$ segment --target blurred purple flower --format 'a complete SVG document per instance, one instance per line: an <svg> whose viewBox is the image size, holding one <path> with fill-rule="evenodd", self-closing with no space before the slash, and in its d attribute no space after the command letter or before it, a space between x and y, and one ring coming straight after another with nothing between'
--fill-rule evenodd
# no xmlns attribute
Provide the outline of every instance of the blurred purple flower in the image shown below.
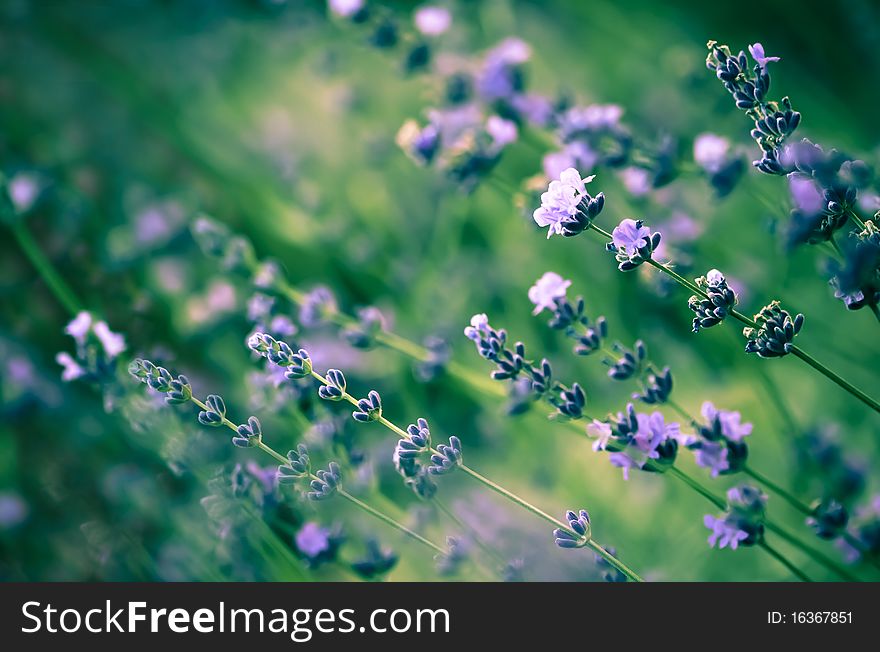
<svg viewBox="0 0 880 652"><path fill-rule="evenodd" d="M693 154L695 163L710 174L714 174L721 170L725 164L730 147L730 143L726 138L710 133L702 133L695 139L694 143Z"/></svg>
<svg viewBox="0 0 880 652"><path fill-rule="evenodd" d="M10 492L0 493L0 529L10 529L20 524L27 518L29 510L27 505L23 499L17 494Z"/></svg>
<svg viewBox="0 0 880 652"><path fill-rule="evenodd" d="M701 441L695 451L695 460L698 466L710 469L712 477L716 477L721 473L728 470L730 467L728 459L728 448L723 442Z"/></svg>
<svg viewBox="0 0 880 652"><path fill-rule="evenodd" d="M325 528L314 522L307 522L303 526L295 535L295 543L297 548L301 553L310 558L318 557L322 553L326 551L330 548L330 539L331 533L329 529Z"/></svg>
<svg viewBox="0 0 880 652"><path fill-rule="evenodd" d="M572 281L564 279L558 274L554 272L547 272L528 290L528 298L536 306L532 314L537 315L545 309L554 309L556 300L565 297L567 288L571 286Z"/></svg>
<svg viewBox="0 0 880 652"><path fill-rule="evenodd" d="M643 168L633 166L629 166L619 171L619 176L624 186L629 193L636 197L641 197L646 195L652 190L652 182L651 173L647 170Z"/></svg>
<svg viewBox="0 0 880 652"><path fill-rule="evenodd" d="M452 16L449 10L444 7L436 6L424 6L415 11L414 18L414 22L418 31L427 36L438 36L446 32L452 24Z"/></svg>
<svg viewBox="0 0 880 652"><path fill-rule="evenodd" d="M493 143L495 147L500 149L517 140L518 132L516 124L510 120L506 120L498 116L494 115L488 118L486 125L486 131L493 139Z"/></svg>
<svg viewBox="0 0 880 652"><path fill-rule="evenodd" d="M748 533L740 528L733 522L731 522L724 518L717 518L711 515L704 515L704 525L712 531L708 539L710 547L717 547L721 549L728 547L734 550L738 547L739 543L749 537Z"/></svg>
<svg viewBox="0 0 880 652"><path fill-rule="evenodd" d="M18 213L23 213L29 210L35 203L39 196L40 190L40 183L37 177L31 174L25 173L18 173L9 180L8 187L8 195Z"/></svg>
<svg viewBox="0 0 880 652"><path fill-rule="evenodd" d="M348 18L354 15L362 9L365 3L364 0L328 0L328 7L331 12L342 18Z"/></svg>
<svg viewBox="0 0 880 652"><path fill-rule="evenodd" d="M821 213L825 207L825 201L821 190L818 186L813 178L802 174L793 173L788 176L789 190L795 207L804 213L809 216L817 215Z"/></svg>

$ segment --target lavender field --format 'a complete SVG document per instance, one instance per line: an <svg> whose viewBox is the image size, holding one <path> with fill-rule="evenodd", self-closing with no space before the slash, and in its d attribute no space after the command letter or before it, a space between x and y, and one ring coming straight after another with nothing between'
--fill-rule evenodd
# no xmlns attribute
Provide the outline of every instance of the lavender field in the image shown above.
<svg viewBox="0 0 880 652"><path fill-rule="evenodd" d="M11 0L0 5L0 575L3 581L875 581L880 579L880 141L876 92L880 71L880 7L866 0L840 0L813 12L793 0L775 3L441 1L426 4L364 0L70 3Z"/></svg>

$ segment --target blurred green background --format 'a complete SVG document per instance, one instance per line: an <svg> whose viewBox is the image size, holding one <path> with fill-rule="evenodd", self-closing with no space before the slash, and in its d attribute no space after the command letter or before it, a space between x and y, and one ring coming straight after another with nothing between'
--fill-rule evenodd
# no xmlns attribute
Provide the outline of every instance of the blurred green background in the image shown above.
<svg viewBox="0 0 880 652"><path fill-rule="evenodd" d="M741 353L743 341L732 325L692 335L685 295L660 296L649 274L620 274L592 237L547 240L496 183L464 195L433 170L415 167L393 143L400 125L437 101L442 85L430 75L404 76L398 59L367 46L361 33L329 16L324 2L6 2L0 8L0 164L7 175L34 170L46 185L40 202L26 226L85 305L126 336L130 355L152 355L192 378L197 393L220 392L243 421L248 409L247 282L224 274L196 249L185 223L204 211L250 239L258 255L278 260L297 287L330 286L346 312L372 303L388 314L394 330L418 342L430 334L449 340L455 360L483 376L490 372L460 331L480 311L587 388L593 414L621 410L633 387L609 382L599 360L570 356L569 344L532 315L526 291L545 270L560 272L623 342L645 339L656 361L673 366L678 401L694 413L708 399L756 424L750 443L754 467L810 497L814 481L798 461L795 436L824 424L835 426L848 454L870 470L878 460L876 415L795 360L764 361ZM160 409L148 419L131 407L105 411L100 390L61 382L54 355L72 346L62 331L69 318L6 232L0 243L0 392L0 491L13 517L0 524L0 578L5 580L248 579L350 579L344 563L307 568L283 532L245 505L239 508L243 536L220 543L214 521L200 503L217 468L259 459L258 453L230 448L227 437ZM758 40L783 61L773 70L774 95L789 95L804 117L802 134L877 162L876 88L880 73L880 11L874 2L851 0L829 3L777 2L457 2L443 48L469 57L514 34L533 45L528 85L551 95L563 89L581 102L620 103L636 133L649 139L668 132L688 143L698 132L714 131L752 150L747 121L703 64L708 38L740 48ZM705 502L672 479L638 473L628 482L584 441L536 413L513 419L502 414L502 400L478 394L448 375L424 385L413 381L411 362L392 352L347 350L330 329L309 338L327 357L318 366L343 365L356 391L380 390L389 414L402 425L426 415L438 432L460 434L470 464L559 517L567 508L589 508L595 535L650 580L789 580L786 570L757 550L718 551L706 546ZM773 297L808 319L798 342L855 384L878 393L877 325L868 311L847 314L820 276L823 255L813 247L785 253L772 227L789 212L785 183L751 171L730 197L718 202L706 184L683 178L670 187L704 229L692 252L697 274L716 266L735 278L748 314ZM509 558L524 557L526 579L589 579L592 560L554 547L548 529L458 477L441 486L449 501ZM356 557L364 536L377 536L401 555L390 580L436 580L429 554L393 532L336 504L316 509L314 520L346 525L346 556ZM378 484L407 519L417 502L390 468L393 434L373 427L351 431L375 461ZM601 174L596 183L608 196L603 225L628 216L652 220L652 205L625 198L619 181ZM541 152L518 142L492 175L512 185L541 171ZM769 514L830 555L838 554L803 528L801 516L771 496ZM284 451L301 439L303 424L277 416L266 435ZM768 383L778 384L799 431L794 433L768 394ZM782 543L779 547L817 579L835 577ZM680 463L720 491L736 479L712 480L683 452ZM157 234L149 228L150 210L161 212L168 226ZM404 22L414 4L385 3ZM26 384L9 369L15 359L30 370ZM426 530L439 540L444 528L429 523Z"/></svg>

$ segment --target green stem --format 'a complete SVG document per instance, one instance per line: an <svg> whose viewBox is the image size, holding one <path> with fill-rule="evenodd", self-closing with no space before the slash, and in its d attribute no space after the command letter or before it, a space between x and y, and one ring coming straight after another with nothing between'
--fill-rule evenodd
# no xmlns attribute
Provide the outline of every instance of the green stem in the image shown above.
<svg viewBox="0 0 880 652"><path fill-rule="evenodd" d="M863 230L867 228L865 223L855 211L850 207L847 211L850 218Z"/></svg>
<svg viewBox="0 0 880 652"><path fill-rule="evenodd" d="M742 468L743 473L749 476L766 487L771 491L779 496L804 515L810 516L814 513L811 508L789 492L754 470L747 465Z"/></svg>
<svg viewBox="0 0 880 652"><path fill-rule="evenodd" d="M22 222L16 221L10 227L19 246L60 304L73 316L82 310L82 305L78 298L57 271Z"/></svg>
<svg viewBox="0 0 880 652"><path fill-rule="evenodd" d="M519 496L513 493L464 465L460 465L461 470L494 491L539 517L547 521L562 530L576 537L580 536L566 524L556 519ZM609 562L634 581L643 581L636 573L614 557L609 555ZM400 437L407 438L409 434L385 417L380 415L377 421ZM324 376L312 370L311 376L325 385L330 384ZM358 402L349 394L343 391L343 398L351 403L355 404ZM436 449L432 448L431 453L437 453Z"/></svg>
<svg viewBox="0 0 880 652"><path fill-rule="evenodd" d="M445 550L399 522L379 511L352 495L340 488L336 490L340 496L347 500L362 510L387 524L426 546L432 549L439 554L446 554Z"/></svg>
<svg viewBox="0 0 880 652"><path fill-rule="evenodd" d="M776 550L765 541L761 540L758 545L784 566L797 577L802 581L807 582L812 582L812 580Z"/></svg>
<svg viewBox="0 0 880 652"><path fill-rule="evenodd" d="M569 526L556 519L539 508L482 475L465 465L458 467L465 473L488 488L556 527L576 537L580 535L571 530ZM598 543L590 539L587 545L630 579L637 582L644 581L639 575L614 556L609 553Z"/></svg>
<svg viewBox="0 0 880 652"><path fill-rule="evenodd" d="M445 554L445 550L391 517L376 509L340 488L337 488L337 494L359 508L385 523L435 551L439 554ZM287 458L263 442L261 437L257 447L261 450L270 455L277 461L284 465L288 462ZM191 397L191 401L203 411L209 410L204 402L195 397ZM224 416L222 424L233 431L237 432L237 426ZM311 479L318 479L312 473Z"/></svg>
<svg viewBox="0 0 880 652"><path fill-rule="evenodd" d="M709 501L719 509L726 509L727 505L726 501L718 497L693 478L673 465L668 468L667 472L680 480Z"/></svg>
<svg viewBox="0 0 880 652"><path fill-rule="evenodd" d="M770 521L765 521L765 526L768 531L772 532L792 545L808 555L821 564L832 570L846 580L852 582L859 582L861 581L847 570L831 559L819 551L805 544L795 537Z"/></svg>
<svg viewBox="0 0 880 652"><path fill-rule="evenodd" d="M493 559L503 568L507 562L499 553L484 542L474 529L462 521L445 503L435 496L433 500L438 509L461 530L469 536L474 542L485 554Z"/></svg>
<svg viewBox="0 0 880 652"><path fill-rule="evenodd" d="M877 304L871 303L868 304L872 312L878 321L879 323L880 321L880 308L878 308Z"/></svg>
<svg viewBox="0 0 880 652"><path fill-rule="evenodd" d="M876 411L880 414L880 404L862 391L820 363L814 358L795 345L789 351L798 357L842 388ZM684 287L703 297L708 297L704 291L683 277L666 265L649 258L646 262L671 277ZM736 310L730 312L732 317L752 328L758 327L756 322ZM607 232L594 224L590 226L605 237L612 237Z"/></svg>
<svg viewBox="0 0 880 652"><path fill-rule="evenodd" d="M880 414L880 404L875 400L834 372L798 347L793 345L788 351L805 362L813 368Z"/></svg>

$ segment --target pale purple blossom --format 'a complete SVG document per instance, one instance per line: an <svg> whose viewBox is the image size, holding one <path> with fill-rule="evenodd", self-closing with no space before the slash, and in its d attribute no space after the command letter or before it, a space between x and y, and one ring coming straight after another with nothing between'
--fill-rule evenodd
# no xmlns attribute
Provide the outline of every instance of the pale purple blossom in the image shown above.
<svg viewBox="0 0 880 652"><path fill-rule="evenodd" d="M533 218L540 227L548 227L548 239L554 234L563 234L563 223L577 213L579 204L586 193L585 184L594 180L595 174L582 179L580 173L574 168L568 168L560 174L560 179L550 182L547 192L541 195L542 205L534 211Z"/></svg>
<svg viewBox="0 0 880 652"><path fill-rule="evenodd" d="M39 196L40 190L40 182L36 176L26 173L18 173L9 180L8 185L8 193L9 197L17 211L22 213L28 211L35 203Z"/></svg>
<svg viewBox="0 0 880 652"><path fill-rule="evenodd" d="M764 48L762 44L758 42L747 46L752 57L762 69L766 68L767 63L780 61L780 57L774 56L766 56Z"/></svg>
<svg viewBox="0 0 880 652"><path fill-rule="evenodd" d="M793 202L796 208L807 215L817 215L823 211L826 203L821 190L815 181L812 177L801 174L791 173L788 177L789 190Z"/></svg>
<svg viewBox="0 0 880 652"><path fill-rule="evenodd" d="M10 529L20 524L27 518L29 510L27 505L23 499L17 494L10 492L0 493L0 529Z"/></svg>
<svg viewBox="0 0 880 652"><path fill-rule="evenodd" d="M610 104L594 104L585 107L577 106L570 108L561 118L561 130L566 133L575 133L579 131L590 131L608 129L617 126L623 114L623 108L618 105Z"/></svg>
<svg viewBox="0 0 880 652"><path fill-rule="evenodd" d="M598 161L598 156L582 141L573 141L565 146L562 150L545 154L542 163L544 172L547 177L553 179L557 178L568 168L592 169Z"/></svg>
<svg viewBox="0 0 880 652"><path fill-rule="evenodd" d="M518 134L517 126L514 122L502 118L496 115L493 115L488 118L486 125L486 130L493 140L493 144L496 148L500 149L517 140Z"/></svg>
<svg viewBox="0 0 880 652"><path fill-rule="evenodd" d="M720 285L725 282L725 277L720 271L716 269L711 269L706 275L706 281L708 286L712 287L716 287Z"/></svg>
<svg viewBox="0 0 880 652"><path fill-rule="evenodd" d="M734 550L738 547L739 543L749 537L748 533L740 528L734 523L730 522L724 518L717 518L711 515L704 515L704 525L712 531L708 539L709 544L712 548L716 546L721 549L728 547Z"/></svg>
<svg viewBox="0 0 880 652"><path fill-rule="evenodd" d="M301 553L310 558L316 557L330 548L330 531L314 522L308 522L295 534L295 543L297 548Z"/></svg>
<svg viewBox="0 0 880 652"><path fill-rule="evenodd" d="M592 446L595 452L606 450L608 443L612 436L613 432L610 423L594 420L587 427L587 435L595 439Z"/></svg>
<svg viewBox="0 0 880 652"><path fill-rule="evenodd" d="M342 18L348 18L354 15L364 7L364 0L328 0L328 7L331 12Z"/></svg>
<svg viewBox="0 0 880 652"><path fill-rule="evenodd" d="M619 225L612 230L612 240L614 245L617 249L622 250L629 256L635 256L641 248L647 246L650 235L650 229L634 220L628 218L621 221Z"/></svg>
<svg viewBox="0 0 880 652"><path fill-rule="evenodd" d="M647 195L652 188L652 182L651 173L647 170L643 168L633 166L629 166L619 171L619 176L624 186L629 193L635 197L641 197Z"/></svg>
<svg viewBox="0 0 880 652"><path fill-rule="evenodd" d="M80 311L76 316L65 328L64 332L74 338L77 343L81 345L85 343L87 337L92 328L93 322L93 317L88 311Z"/></svg>
<svg viewBox="0 0 880 652"><path fill-rule="evenodd" d="M86 370L76 362L76 361L68 352L59 352L55 358L56 362L63 367L61 378L65 382L73 381L86 375Z"/></svg>
<svg viewBox="0 0 880 652"><path fill-rule="evenodd" d="M714 174L720 171L725 165L730 147L730 143L726 138L710 133L702 133L695 139L694 143L693 154L695 163L709 173Z"/></svg>
<svg viewBox="0 0 880 652"><path fill-rule="evenodd" d="M112 332L104 321L100 321L95 323L92 330L100 342L106 355L112 359L116 357L126 349L126 345L124 337L120 334Z"/></svg>
<svg viewBox="0 0 880 652"><path fill-rule="evenodd" d="M621 452L614 452L609 455L609 462L614 466L622 469L624 479L629 481L629 471L632 469L641 469L644 464L644 461L639 461L629 454Z"/></svg>
<svg viewBox="0 0 880 652"><path fill-rule="evenodd" d="M556 300L565 297L567 288L571 286L572 281L564 279L558 274L554 272L547 272L528 290L528 298L536 306L532 315L537 315L545 309L554 309Z"/></svg>
<svg viewBox="0 0 880 652"><path fill-rule="evenodd" d="M730 466L728 458L728 448L723 442L701 441L699 445L695 450L695 460L698 466L710 469L712 477L717 477L720 473L729 470Z"/></svg>
<svg viewBox="0 0 880 652"><path fill-rule="evenodd" d="M519 38L515 37L509 37L502 41L487 54L487 60L494 61L501 61L509 65L519 65L524 63L530 59L531 55L531 48L526 42Z"/></svg>
<svg viewBox="0 0 880 652"><path fill-rule="evenodd" d="M542 95L534 93L528 94L519 94L512 97L510 101L513 108L531 124L541 128L548 128L552 123L555 111L552 101L546 97Z"/></svg>
<svg viewBox="0 0 880 652"><path fill-rule="evenodd" d="M701 408L701 413L706 422L711 425L717 419L721 429L721 433L726 439L736 442L742 441L743 438L751 434L753 427L753 423L741 423L741 414L737 411L730 411L718 410L711 402L705 401Z"/></svg>
<svg viewBox="0 0 880 652"><path fill-rule="evenodd" d="M636 447L650 458L655 460L659 455L656 448L669 439L677 439L680 435L680 425L676 422L666 423L662 413L655 411L649 415L644 413L637 414L638 430L634 440Z"/></svg>
<svg viewBox="0 0 880 652"><path fill-rule="evenodd" d="M484 313L473 315L470 321L470 325L464 329L465 336L473 341L479 341L482 335L488 334L489 328L488 316Z"/></svg>
<svg viewBox="0 0 880 652"><path fill-rule="evenodd" d="M452 16L450 12L447 8L438 6L424 6L415 11L414 18L414 22L418 31L427 36L438 36L446 32L452 24Z"/></svg>

